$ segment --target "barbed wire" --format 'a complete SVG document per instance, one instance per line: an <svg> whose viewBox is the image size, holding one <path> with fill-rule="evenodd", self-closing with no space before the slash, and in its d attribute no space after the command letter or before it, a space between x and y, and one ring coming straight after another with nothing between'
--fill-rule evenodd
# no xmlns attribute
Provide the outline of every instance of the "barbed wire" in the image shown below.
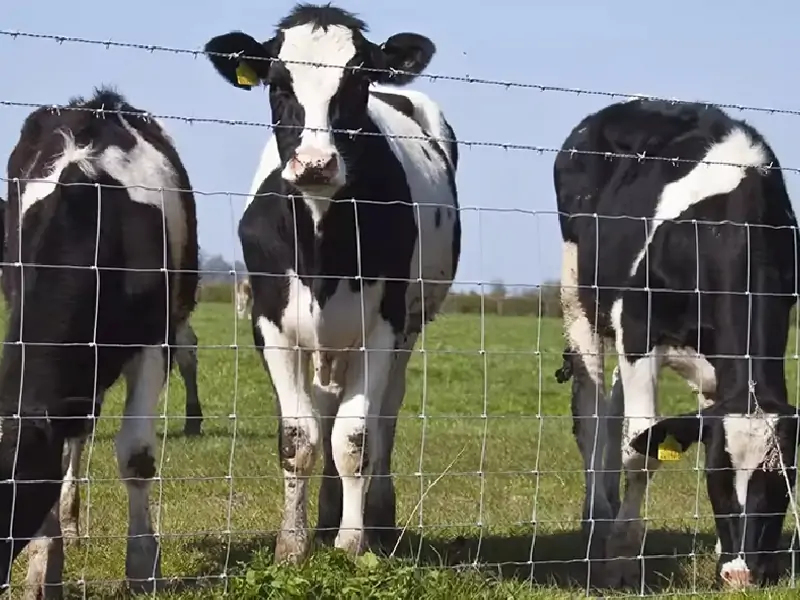
<svg viewBox="0 0 800 600"><path fill-rule="evenodd" d="M749 168L753 165L726 161L715 161L677 157L649 156L645 153L626 153L590 150L580 150L576 148L560 148L527 144L487 141L475 141L438 137L430 135L405 135L347 129L304 127L306 126L275 124L255 121L237 120L209 117L194 117L166 114L159 114L146 111L134 111L102 108L96 109L86 107L14 101L0 99L0 106L23 107L38 109L47 109L55 113L62 111L89 112L103 118L109 114L149 119L175 120L190 123L209 123L234 126L238 125L274 129L298 129L318 132L324 131L355 136L359 135L392 139L445 142L472 147L491 147L512 150L530 151L540 153L598 156L608 159L631 159L640 162L650 160L678 164L687 164ZM800 168L796 167L776 166L771 163L756 167L761 173L775 170L783 172L800 173ZM349 198L333 200L327 197L317 197L329 201L353 201Z"/></svg>
<svg viewBox="0 0 800 600"><path fill-rule="evenodd" d="M794 230L800 229L800 225L753 223L726 218L722 219L645 216L635 216L623 214L606 215L587 212L569 212L556 209L539 209L496 207L489 207L477 205L460 204L456 207L445 202L425 202L424 205L416 201L400 199L384 200L350 197L334 198L303 193L303 198L308 200L325 201L334 204L364 204L397 205L416 208L421 206L454 210L458 212L515 213L533 217L546 216L580 218L588 218L613 221L628 220L640 222L647 221L680 225L714 226L727 225L745 228L779 230L787 229ZM276 197L286 200L294 199L296 194L272 192L265 194L221 190L207 191L195 188L187 188L167 186L157 187L140 184L124 184L77 181L69 182L56 181L52 183L57 187L83 187L116 190L142 190L158 192L181 193L190 192L197 196L221 196L249 198L259 198L265 196ZM5 177L0 174L0 183L26 183L47 182L47 178L35 177ZM184 272L178 269L170 269L170 272ZM745 166L740 164L728 164L728 166ZM69 269L71 265L61 265ZM224 271L212 270L208 273Z"/></svg>
<svg viewBox="0 0 800 600"><path fill-rule="evenodd" d="M424 72L419 74L393 69L382 69L360 66L348 66L308 61L293 60L283 62L326 68L338 68L388 73L409 74L434 81L438 80L510 88L526 89L544 92L567 93L578 95L597 96L613 98L637 98L681 104L697 103L710 107L724 108L746 112L800 116L800 109L786 109L726 102L716 102L700 100L688 100L636 93L636 94L525 82L474 77L467 75L462 76ZM68 35L47 34L18 30L0 29L0 35L12 38L24 38L54 41L59 44L70 43L113 48L138 50L152 53L159 52L180 55L186 55L196 58L200 56L216 56L224 58L236 58L260 61L273 61L274 59L237 53L232 54L138 42L125 42L110 40L104 40Z"/></svg>
<svg viewBox="0 0 800 600"><path fill-rule="evenodd" d="M192 125L199 123L256 127L278 130L282 129L337 133L353 137L360 136L422 141L434 140L438 142L454 143L469 147L485 147L536 152L540 154L563 154L593 156L599 156L608 159L631 159L641 162L649 160L679 164L683 163L739 167L751 167L752 165L727 161L715 161L677 157L648 156L644 153L624 153L533 145L479 140L475 141L440 137L429 135L408 135L347 129L310 127L295 125L274 124L265 122L228 119L212 117L196 117L102 108L94 109L86 107L0 100L0 106L23 107L38 109L44 108L56 113L61 111L88 112L104 118L106 115L133 116L140 118L182 121ZM800 173L800 168L796 167L777 166L770 164L757 167L761 171L779 170L783 172Z"/></svg>

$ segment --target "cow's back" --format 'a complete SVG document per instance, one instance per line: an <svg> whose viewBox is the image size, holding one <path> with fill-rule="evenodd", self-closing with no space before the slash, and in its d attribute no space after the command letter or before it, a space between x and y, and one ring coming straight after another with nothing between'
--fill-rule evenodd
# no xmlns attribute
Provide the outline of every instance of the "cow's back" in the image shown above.
<svg viewBox="0 0 800 600"><path fill-rule="evenodd" d="M648 284L632 280L634 268L645 263L644 248L650 248L650 261L658 261L661 270L679 262L693 274L697 251L693 244L682 244L685 226L674 225L674 220L687 218L721 220L745 203L729 200L725 168L718 166L709 171L697 169L699 161L716 159L708 153L712 147L721 148L740 131L745 141L733 152L723 151L728 157L749 159L748 140L762 147L766 156L774 156L762 138L745 124L733 119L718 109L698 104L674 104L660 101L636 100L609 106L585 118L568 136L556 161L554 175L564 240L579 244L579 276L581 301L585 308L594 305L596 298L592 288L599 289L600 313L606 313L621 287L655 286L652 270ZM751 186L762 185L755 180L739 193L759 197L759 191ZM696 194L686 177L692 177L704 179ZM668 281L669 287L689 285L687 280ZM659 248L669 249L661 259L656 253ZM648 281L644 271L639 268L639 278ZM572 148L584 153L569 154ZM680 254L679 249L686 249L686 256ZM748 177L761 177L752 172Z"/></svg>
<svg viewBox="0 0 800 600"><path fill-rule="evenodd" d="M453 129L446 120L440 107L424 93L412 90L377 87L371 94L368 113L380 131L384 134L394 155L403 167L408 185L411 207L417 227L417 238L408 268L408 279L412 282L408 287L406 298L411 329L416 329L423 312L425 321L432 319L442 303L456 272L460 255L461 239L461 226L455 177L458 155ZM423 290L418 282L420 278L426 282Z"/></svg>
<svg viewBox="0 0 800 600"><path fill-rule="evenodd" d="M197 285L197 252L194 201L186 173L173 145L161 128L111 90L99 89L90 100L78 98L58 112L35 111L26 119L9 162L9 191L5 261L33 264L110 267L102 272L98 301L96 277L91 270L70 268L26 271L25 289L26 335L52 338L58 342L90 340L106 343L150 344L163 342L167 320L174 326L186 320L194 307ZM4 268L3 291L14 318L22 309L20 268ZM103 384L115 379L119 366L133 350L111 350L104 354L104 366ZM120 312L146 315L135 320L118 320ZM170 268L169 285L160 269ZM101 117L95 112L102 109L112 113ZM165 266L164 242L170 249ZM172 294L172 302L167 301L167 288ZM21 228L15 227L22 213Z"/></svg>
<svg viewBox="0 0 800 600"><path fill-rule="evenodd" d="M647 217L653 214L663 184L680 178L694 167L692 163L668 163L658 160L641 160L641 157L698 159L703 153L706 145L713 142L721 129L732 125L733 121L717 109L694 104L677 104L656 100L634 100L610 105L584 118L568 135L554 163L554 180L564 240L577 242L581 226L586 226L587 218L572 215L601 215L615 217L623 215L635 218ZM633 199L619 198L617 191L630 186L633 179L647 185L648 192Z"/></svg>

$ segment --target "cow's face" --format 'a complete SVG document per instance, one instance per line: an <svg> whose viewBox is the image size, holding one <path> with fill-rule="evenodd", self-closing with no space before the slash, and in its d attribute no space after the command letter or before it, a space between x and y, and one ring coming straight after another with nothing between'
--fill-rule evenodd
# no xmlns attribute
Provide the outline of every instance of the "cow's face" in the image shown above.
<svg viewBox="0 0 800 600"><path fill-rule="evenodd" d="M660 454L656 448L685 452L695 442L701 441L705 448L705 471L708 495L715 515L717 534L721 548L718 566L718 575L724 583L734 587L776 583L779 577L778 566L779 541L791 490L795 481L795 465L798 425L794 406L775 403L754 413L721 403L704 410L701 414L690 414L664 419L635 438L630 444L638 452L656 457Z"/></svg>
<svg viewBox="0 0 800 600"><path fill-rule="evenodd" d="M268 85L273 125L281 159L283 178L308 194L329 197L347 182L347 162L358 154L358 136L350 132L360 130L367 114L368 90L370 83L407 84L427 67L435 51L434 44L426 37L411 33L396 34L379 46L364 38L364 24L352 15L336 8L302 6L281 22L275 37L262 43L242 32L232 32L215 37L207 43L205 49L216 70L232 85L246 90L260 83ZM218 56L224 54L239 53L239 57ZM332 129L347 131L333 134Z"/></svg>
<svg viewBox="0 0 800 600"><path fill-rule="evenodd" d="M65 440L69 437L81 436L88 434L94 404L91 400L66 398L55 402L56 408L53 412L39 411L35 414L26 413L24 407L21 415L8 414L0 418L0 586L7 583L11 563L41 527L47 514L57 500L63 476L62 455Z"/></svg>
<svg viewBox="0 0 800 600"><path fill-rule="evenodd" d="M35 535L43 523L48 512L58 498L62 473L61 466L62 450L55 438L50 433L48 425L37 419L30 420L26 417L5 416L3 420L0 444L0 579L0 584L7 583L11 563Z"/></svg>

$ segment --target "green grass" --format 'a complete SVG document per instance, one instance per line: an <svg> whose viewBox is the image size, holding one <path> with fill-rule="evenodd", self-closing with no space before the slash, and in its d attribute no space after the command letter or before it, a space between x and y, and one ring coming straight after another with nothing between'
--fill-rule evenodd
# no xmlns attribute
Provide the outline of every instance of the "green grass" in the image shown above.
<svg viewBox="0 0 800 600"><path fill-rule="evenodd" d="M427 330L426 353L414 355L393 460L398 496L398 522L409 526L398 559L384 562L369 555L355 564L331 550L321 550L301 568L276 567L270 560L282 499L272 391L252 343L249 323L235 323L232 305L202 304L192 318L202 346L199 353L201 398L205 415L204 436L188 440L182 436L184 390L177 372L173 373L158 429L160 478L152 488L153 515L162 537L162 573L180 582L165 597L180 599L213 597L227 588L238 598L508 598L571 597L584 593L586 576L585 551L578 529L583 495L581 463L571 431L569 385L558 385L552 374L560 365L563 346L560 321L515 317L442 316ZM646 508L650 521L647 542L646 582L648 593L675 594L712 591L714 569L713 524L702 475L693 469L698 456L691 450L681 462L666 464L656 478ZM121 412L121 385L110 393L92 447L86 451L82 470L89 482L82 485L81 544L67 548L65 580L70 582L67 597L114 598L123 590L127 502L114 460L113 439ZM665 372L660 395L663 414L693 410L696 401L684 382ZM26 567L24 556L15 565L14 580L20 583ZM797 360L789 361L790 390L795 389ZM311 493L311 525L315 522L317 480ZM768 597L792 598L794 592L772 593Z"/></svg>

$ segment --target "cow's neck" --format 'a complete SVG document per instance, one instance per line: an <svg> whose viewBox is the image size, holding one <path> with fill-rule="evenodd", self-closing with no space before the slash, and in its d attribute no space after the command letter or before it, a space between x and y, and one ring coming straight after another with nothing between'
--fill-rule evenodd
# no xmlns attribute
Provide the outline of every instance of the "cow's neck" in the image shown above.
<svg viewBox="0 0 800 600"><path fill-rule="evenodd" d="M0 397L6 402L10 401L16 404L20 401L21 393L38 401L55 397L58 384L61 379L51 365L54 356L63 360L63 364L68 364L69 356L63 356L57 357L60 348L44 345L40 346L35 344L23 346L18 340L19 336L9 335L6 339L6 346L0 364Z"/></svg>
<svg viewBox="0 0 800 600"><path fill-rule="evenodd" d="M301 196L306 206L308 207L313 224L315 236L319 236L321 232L321 224L333 201L322 192L317 194L301 192Z"/></svg>

